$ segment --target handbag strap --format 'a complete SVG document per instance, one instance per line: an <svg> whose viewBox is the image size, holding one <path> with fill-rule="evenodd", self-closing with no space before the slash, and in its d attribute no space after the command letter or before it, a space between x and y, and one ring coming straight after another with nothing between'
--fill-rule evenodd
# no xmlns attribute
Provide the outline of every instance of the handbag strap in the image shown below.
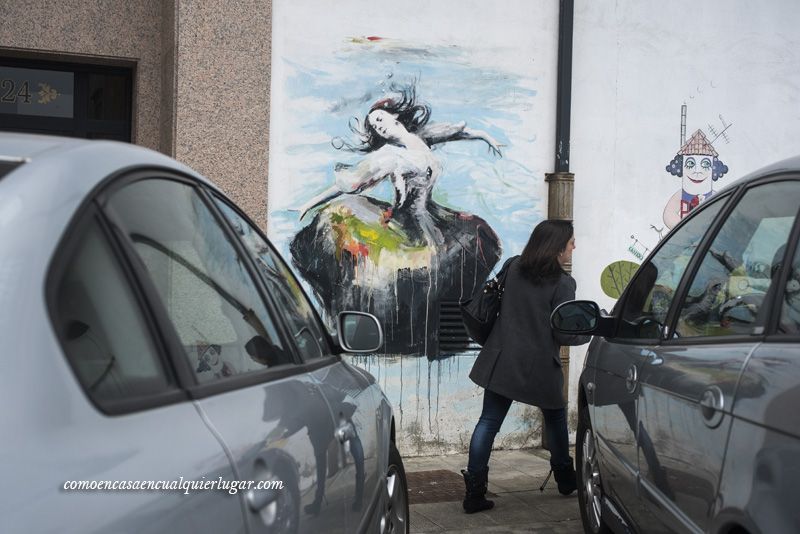
<svg viewBox="0 0 800 534"><path fill-rule="evenodd" d="M500 271L495 278L498 288L502 291L504 288L505 282L510 266L512 262L520 257L519 255L510 258L506 261Z"/></svg>

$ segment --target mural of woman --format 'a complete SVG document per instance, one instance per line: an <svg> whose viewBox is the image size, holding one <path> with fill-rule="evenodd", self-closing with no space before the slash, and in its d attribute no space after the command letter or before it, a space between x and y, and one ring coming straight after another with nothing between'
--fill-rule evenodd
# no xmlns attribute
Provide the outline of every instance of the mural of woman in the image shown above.
<svg viewBox="0 0 800 534"><path fill-rule="evenodd" d="M681 148L665 169L668 173L682 178L682 189L676 192L668 201L663 214L663 219L666 225L671 229L698 205L711 197L714 193L712 185L728 171L728 167L718 159L718 154L702 131L698 129Z"/></svg>
<svg viewBox="0 0 800 534"><path fill-rule="evenodd" d="M363 159L352 165L340 163L335 164L335 183L300 207L300 218L314 210L313 220L298 233L289 246L293 263L315 292L331 317L343 309L357 309L373 313L383 321L387 353L436 353L438 303L443 300L457 301L470 295L487 277L501 256L501 245L497 235L484 219L440 205L432 199L431 192L444 167L431 148L435 145L456 140L482 140L494 155L501 157L500 144L485 132L468 128L464 122L456 124L429 123L431 107L417 102L414 84L402 87L392 87L393 97L382 99L372 105L362 124L351 124L351 128L361 141L357 146L342 142L338 147L364 154ZM387 179L394 188L394 201L389 203L361 193Z"/></svg>

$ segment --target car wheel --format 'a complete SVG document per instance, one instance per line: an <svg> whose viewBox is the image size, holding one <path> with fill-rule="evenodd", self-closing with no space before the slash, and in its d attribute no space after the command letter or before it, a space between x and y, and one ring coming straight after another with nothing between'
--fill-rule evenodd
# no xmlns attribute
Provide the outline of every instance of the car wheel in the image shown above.
<svg viewBox="0 0 800 534"><path fill-rule="evenodd" d="M402 459L394 443L390 441L390 448L388 464L385 480L387 494L384 500L385 504L381 520L381 533L390 534L409 534L409 517L408 487Z"/></svg>
<svg viewBox="0 0 800 534"><path fill-rule="evenodd" d="M283 481L288 487L279 493L278 500L266 507L262 512L262 518L271 531L289 534L298 533L300 509L300 495L297 480L289 466L280 462L274 473L270 473L266 479Z"/></svg>
<svg viewBox="0 0 800 534"><path fill-rule="evenodd" d="M578 460L578 494L581 517L585 532L589 534L610 534L611 531L603 520L602 511L602 502L603 490L596 449L596 442L586 406L579 406L579 419L577 429L576 455Z"/></svg>

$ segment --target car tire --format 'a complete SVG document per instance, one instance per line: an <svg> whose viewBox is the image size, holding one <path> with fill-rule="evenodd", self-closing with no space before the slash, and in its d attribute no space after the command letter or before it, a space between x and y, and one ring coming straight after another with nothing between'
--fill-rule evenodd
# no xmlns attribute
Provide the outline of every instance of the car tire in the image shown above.
<svg viewBox="0 0 800 534"><path fill-rule="evenodd" d="M578 410L579 417L576 435L576 447L578 486L578 497L580 510L584 531L588 534L611 534L611 530L603 519L602 506L603 489L596 449L596 442L589 415L587 406L581 405Z"/></svg>
<svg viewBox="0 0 800 534"><path fill-rule="evenodd" d="M410 525L409 518L409 510L408 487L403 462L394 442L390 442L390 447L388 463L386 474L386 495L384 508L381 520L381 531L390 534L409 534Z"/></svg>

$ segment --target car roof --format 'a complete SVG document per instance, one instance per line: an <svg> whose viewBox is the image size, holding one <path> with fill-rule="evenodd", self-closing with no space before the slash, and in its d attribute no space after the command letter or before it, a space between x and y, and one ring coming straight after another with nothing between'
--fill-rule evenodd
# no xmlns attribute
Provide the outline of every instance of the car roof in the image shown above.
<svg viewBox="0 0 800 534"><path fill-rule="evenodd" d="M732 182L721 189L718 193L732 189L766 176L784 173L800 173L800 154L768 165L760 168Z"/></svg>
<svg viewBox="0 0 800 534"><path fill-rule="evenodd" d="M108 175L108 169L138 166L160 167L191 175L203 181L207 181L188 167L161 153L133 144L114 141L80 139L64 137L0 132L0 161L20 163L12 174L25 173L28 179L47 182L53 182L63 179L63 173L49 173L45 174L40 172L55 161L73 170L81 169L81 175L77 182L70 180L69 184L85 184L96 185Z"/></svg>
<svg viewBox="0 0 800 534"><path fill-rule="evenodd" d="M147 168L173 172L192 177L216 188L193 170L169 157L149 149L126 143L112 141L90 140L0 132L0 162L7 173L0 175L0 292L29 285L33 292L16 297L43 299L42 284L56 248L82 205L93 191L108 177L125 169Z"/></svg>
<svg viewBox="0 0 800 534"><path fill-rule="evenodd" d="M215 188L211 183L188 167L161 153L132 144L114 141L92 140L0 132L0 159L7 172L0 176L0 243L8 242L10 235L19 233L20 228L40 227L39 244L47 248L56 243L79 207L93 190L108 177L125 169L148 168L170 171L190 176ZM13 252L0 244L0 255Z"/></svg>
<svg viewBox="0 0 800 534"><path fill-rule="evenodd" d="M39 154L55 147L72 144L77 144L81 142L79 139L40 135L19 134L4 132L0 132L0 156L7 158L15 158L23 160L32 158Z"/></svg>

